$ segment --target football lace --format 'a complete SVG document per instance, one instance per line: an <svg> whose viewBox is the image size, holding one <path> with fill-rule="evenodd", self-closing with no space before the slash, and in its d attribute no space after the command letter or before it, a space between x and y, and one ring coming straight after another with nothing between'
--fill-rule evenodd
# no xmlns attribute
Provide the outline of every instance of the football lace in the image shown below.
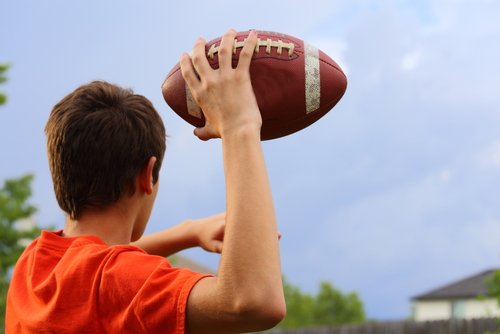
<svg viewBox="0 0 500 334"><path fill-rule="evenodd" d="M269 38L264 40L259 39L258 37L256 46L254 52L258 54L260 47L266 47L265 52L270 55L272 47L277 48L277 54L281 56L283 49L288 50L288 55L290 58L293 54L295 47L294 43L286 43L279 39L275 41ZM219 46L216 44L212 44L209 49L207 53L207 57L213 60L215 55L219 50ZM242 48L244 46L246 39L239 41L236 38L233 45L233 54L235 54L237 49Z"/></svg>

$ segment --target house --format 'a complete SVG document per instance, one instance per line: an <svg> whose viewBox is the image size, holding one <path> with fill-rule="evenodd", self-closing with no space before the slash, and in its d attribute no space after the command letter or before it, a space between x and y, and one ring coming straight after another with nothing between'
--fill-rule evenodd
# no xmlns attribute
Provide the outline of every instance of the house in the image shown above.
<svg viewBox="0 0 500 334"><path fill-rule="evenodd" d="M485 280L496 271L492 269L477 274L448 284L412 298L412 311L414 320L419 321L442 320L454 318L465 319L488 317L500 317L500 311L499 302L495 299L488 296Z"/></svg>

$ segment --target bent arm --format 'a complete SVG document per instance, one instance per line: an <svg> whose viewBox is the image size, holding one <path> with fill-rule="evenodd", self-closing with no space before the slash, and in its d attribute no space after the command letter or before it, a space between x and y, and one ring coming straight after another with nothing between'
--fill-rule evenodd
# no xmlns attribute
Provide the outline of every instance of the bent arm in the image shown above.
<svg viewBox="0 0 500 334"><path fill-rule="evenodd" d="M141 248L150 254L166 257L185 249L198 246L209 252L221 253L225 229L225 213L219 213L219 214L199 219L186 220L175 226L162 231L144 236L132 244Z"/></svg>
<svg viewBox="0 0 500 334"><path fill-rule="evenodd" d="M135 242L131 243L133 245L141 248L149 254L167 257L185 249L197 246L198 244L196 234L194 230L192 221L187 220L177 225L162 231L143 236Z"/></svg>

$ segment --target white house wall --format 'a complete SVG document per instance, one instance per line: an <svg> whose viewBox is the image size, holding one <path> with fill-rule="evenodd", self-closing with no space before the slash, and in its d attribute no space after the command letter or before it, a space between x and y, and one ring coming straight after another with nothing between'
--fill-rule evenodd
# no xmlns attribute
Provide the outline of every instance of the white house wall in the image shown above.
<svg viewBox="0 0 500 334"><path fill-rule="evenodd" d="M500 309L496 300L492 299L488 299L483 301L477 300L470 300L466 302L465 307L465 317L468 318L491 317L500 317Z"/></svg>
<svg viewBox="0 0 500 334"><path fill-rule="evenodd" d="M452 302L449 300L437 300L433 301L418 301L413 303L413 316L416 321L422 321L443 320L452 318ZM471 299L467 300L461 300L457 302L462 303L460 310L464 313L458 316L461 318L465 318L470 319L470 318L493 317L500 317L500 309L496 300L492 299L479 300L477 299Z"/></svg>
<svg viewBox="0 0 500 334"><path fill-rule="evenodd" d="M417 321L440 320L445 319L449 319L451 316L451 307L449 301L419 301L414 303L414 319Z"/></svg>

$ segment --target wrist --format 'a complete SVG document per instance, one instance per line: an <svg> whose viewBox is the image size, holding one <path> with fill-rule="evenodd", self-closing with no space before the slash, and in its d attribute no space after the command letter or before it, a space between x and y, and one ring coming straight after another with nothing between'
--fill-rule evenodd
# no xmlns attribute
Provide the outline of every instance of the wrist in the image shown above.
<svg viewBox="0 0 500 334"><path fill-rule="evenodd" d="M187 219L189 220L185 220L180 224L183 226L184 234L185 238L186 248L190 248L199 246L200 242L199 235L199 233L196 222L192 220Z"/></svg>
<svg viewBox="0 0 500 334"><path fill-rule="evenodd" d="M248 123L242 125L230 127L226 128L221 131L221 136L222 140L249 140L256 139L260 141L261 124L256 124Z"/></svg>

